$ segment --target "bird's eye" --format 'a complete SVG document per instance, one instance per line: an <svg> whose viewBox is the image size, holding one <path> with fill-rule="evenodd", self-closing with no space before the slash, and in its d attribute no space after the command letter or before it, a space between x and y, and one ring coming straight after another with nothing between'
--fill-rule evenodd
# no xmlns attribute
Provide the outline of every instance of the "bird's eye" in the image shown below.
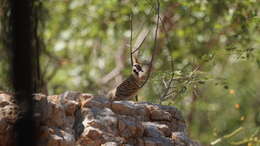
<svg viewBox="0 0 260 146"><path fill-rule="evenodd" d="M142 67L140 65L136 64L137 65L133 65L137 68L138 71L142 71L143 73Z"/></svg>
<svg viewBox="0 0 260 146"><path fill-rule="evenodd" d="M139 75L138 70L137 72L134 68L133 72L137 75Z"/></svg>

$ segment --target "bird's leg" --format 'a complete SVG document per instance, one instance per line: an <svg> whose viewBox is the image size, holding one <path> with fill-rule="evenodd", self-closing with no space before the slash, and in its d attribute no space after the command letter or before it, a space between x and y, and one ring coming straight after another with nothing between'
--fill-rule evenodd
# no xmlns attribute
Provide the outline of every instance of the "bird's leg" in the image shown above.
<svg viewBox="0 0 260 146"><path fill-rule="evenodd" d="M138 95L136 95L135 98L136 101L138 101Z"/></svg>

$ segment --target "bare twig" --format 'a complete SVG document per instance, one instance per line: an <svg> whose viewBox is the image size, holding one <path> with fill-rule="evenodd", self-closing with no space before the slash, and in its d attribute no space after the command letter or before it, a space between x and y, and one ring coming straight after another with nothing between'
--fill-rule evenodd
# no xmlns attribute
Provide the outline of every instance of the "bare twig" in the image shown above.
<svg viewBox="0 0 260 146"><path fill-rule="evenodd" d="M146 39L150 31L146 29L143 30L139 35L136 42L135 43L133 47L132 43L133 45L133 15L131 12L130 17L130 27L131 31L130 40L130 54L131 66L133 66L133 54L137 52L141 47Z"/></svg>
<svg viewBox="0 0 260 146"><path fill-rule="evenodd" d="M211 145L215 145L224 140L225 139L226 139L230 138L234 136L243 130L245 129L242 127L240 127L238 128L231 133L223 136L219 138L212 142L211 141Z"/></svg>
<svg viewBox="0 0 260 146"><path fill-rule="evenodd" d="M162 80L164 86L166 87L164 88L167 88L167 84L165 80L165 79Z"/></svg>
<svg viewBox="0 0 260 146"><path fill-rule="evenodd" d="M46 47L43 47L42 50L42 54L45 55L46 55L47 59L50 59L47 61L45 61L46 63L43 68L41 75L44 79L45 81L49 81L50 80L56 75L57 71L62 64L62 63L64 60L64 58L58 56L54 53L49 51ZM49 76L47 75L50 71L49 72L51 65L49 65L53 62L54 64L54 68L52 72ZM68 42L65 43L68 44ZM68 46L67 44L66 46Z"/></svg>
<svg viewBox="0 0 260 146"><path fill-rule="evenodd" d="M130 38L130 56L131 62L131 66L133 66L133 54L132 50L133 51L132 47L132 43L133 35L132 37L133 33L132 35L133 31L133 26L132 28L133 22L132 23L133 19L132 21L133 17L132 19L133 15L131 12L130 17L130 29L131 33Z"/></svg>
<svg viewBox="0 0 260 146"><path fill-rule="evenodd" d="M178 77L174 78L174 74L172 74L172 75L169 82L168 81L168 85L163 79L163 83L165 87L165 89L162 95L159 99L160 99L160 103L165 100L169 99L170 96L174 96L172 98L174 99L182 93L182 91L175 90L171 90L171 88L175 88L171 86L174 82L191 81L194 77L194 74L198 71L201 66L202 65L198 65L188 76L180 77ZM171 62L171 67L172 73L174 69L173 68L173 59Z"/></svg>
<svg viewBox="0 0 260 146"><path fill-rule="evenodd" d="M140 27L142 31L139 34L138 32L138 37L136 42L135 43L133 47L133 15L132 11L129 17L130 19L130 28L131 32L130 41L130 53L131 51L130 56L131 66L133 66L133 54L134 54L140 49L147 37L150 31L151 30L143 29L144 23L143 23L142 27ZM149 13L150 15L150 13L153 9L153 6L152 6L149 11L150 11ZM138 53L137 54L138 56Z"/></svg>
<svg viewBox="0 0 260 146"><path fill-rule="evenodd" d="M132 55L133 54L138 51L143 44L147 37L150 31L146 29L144 29L140 34L138 37L136 42L134 46L134 51L132 51Z"/></svg>
<svg viewBox="0 0 260 146"><path fill-rule="evenodd" d="M46 81L48 81L52 80L52 79L56 74L59 70L58 67L61 65L55 65L55 66L51 73L47 76L46 77Z"/></svg>
<svg viewBox="0 0 260 146"><path fill-rule="evenodd" d="M163 100L160 101L160 105L162 101L167 99L172 96L173 96L173 98L173 99L179 95L181 93L176 91L172 91L170 92L165 96ZM174 96L173 95L175 92L176 94Z"/></svg>
<svg viewBox="0 0 260 146"><path fill-rule="evenodd" d="M150 63L149 64L148 72L147 76L145 80L141 86L138 88L141 88L145 85L148 80L150 76L153 64L154 58L156 53L157 47L157 37L159 25L160 9L160 4L159 0L157 0L157 19L156 26L155 35L154 42L153 51Z"/></svg>
<svg viewBox="0 0 260 146"><path fill-rule="evenodd" d="M108 82L116 77L120 74L123 69L125 65L124 52L126 48L126 46L124 45L121 47L119 47L115 56L116 67L109 73L103 77L101 78L99 82L102 84L104 84L108 83ZM122 44L125 44L125 40L124 43Z"/></svg>
<svg viewBox="0 0 260 146"><path fill-rule="evenodd" d="M129 17L130 19L130 27L131 31L130 42L130 56L131 66L133 66L133 57L134 53L139 50L142 45L147 37L150 31L146 29L145 29L138 35L136 43L135 43L133 47L133 14L131 13ZM99 82L102 84L105 84L120 74L120 73L123 69L124 65L124 53L123 55L125 47L124 45L123 48L118 48L118 55L116 55L117 57L115 59L117 63L116 67L109 73L105 76L101 78ZM133 52L133 48L134 46L134 50Z"/></svg>
<svg viewBox="0 0 260 146"><path fill-rule="evenodd" d="M170 88L174 78L174 76L173 69L174 71L173 65L173 61L171 58L171 70L172 74L171 72L171 78L167 85L165 90L161 97L160 98L160 104L161 102L161 101L169 96L175 92L171 92L169 93Z"/></svg>
<svg viewBox="0 0 260 146"><path fill-rule="evenodd" d="M255 131L250 137L242 139L242 140L234 142L232 142L229 144L236 145L241 145L246 144L251 142L254 143L260 143L260 142L259 138L256 137L257 133L258 135L259 129L258 127Z"/></svg>

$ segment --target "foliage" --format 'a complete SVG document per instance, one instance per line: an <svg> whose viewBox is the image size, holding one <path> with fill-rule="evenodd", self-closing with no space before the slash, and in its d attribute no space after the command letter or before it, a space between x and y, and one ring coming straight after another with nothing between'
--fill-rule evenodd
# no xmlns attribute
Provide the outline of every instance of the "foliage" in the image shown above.
<svg viewBox="0 0 260 146"><path fill-rule="evenodd" d="M156 57L151 80L142 90L139 96L141 100L178 106L183 112L189 125L189 131L191 136L199 140L206 145L218 138L228 134L241 126L246 128L238 134L219 143L219 145L233 145L235 141L240 141L255 132L255 128L260 128L260 101L259 94L260 81L258 77L260 73L260 62L259 3L255 0L220 0L216 1L210 0L197 0L193 1L185 0L160 0L161 5L158 44L159 53ZM127 0L79 0L75 1L63 0L64 1L54 0L52 1L44 1L43 5L47 11L42 13L46 23L42 28L45 47L42 51L41 62L42 74L46 88L49 94L57 94L69 90L77 90L99 94L104 94L115 86L130 73L129 47L130 33L130 24L129 15L133 12L133 42L138 41L138 36L143 29L151 30L148 37L140 50L140 58L145 61L150 59L154 38L154 29L156 25L156 0L131 1ZM103 78L119 65L118 62L122 62L123 68L118 75L107 82L102 82ZM171 80L173 74L173 81L171 85L172 94L162 101L159 97L164 93L166 84ZM0 88L5 87L6 80L3 69L6 63L0 61ZM260 133L257 131L254 137L260 138ZM256 144L258 143L249 141L243 144ZM172 58L174 66L170 67Z"/></svg>

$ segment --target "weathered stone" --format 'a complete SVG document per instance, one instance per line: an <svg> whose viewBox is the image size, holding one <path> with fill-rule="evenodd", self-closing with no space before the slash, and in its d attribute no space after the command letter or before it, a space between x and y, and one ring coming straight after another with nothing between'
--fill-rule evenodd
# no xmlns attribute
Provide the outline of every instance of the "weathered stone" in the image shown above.
<svg viewBox="0 0 260 146"><path fill-rule="evenodd" d="M172 146L174 145L173 140L172 142L169 138L161 137L156 137L158 138L152 137L144 137L144 140L145 146Z"/></svg>
<svg viewBox="0 0 260 146"><path fill-rule="evenodd" d="M171 135L171 130L167 125L163 124L157 124L155 123L157 128L165 135L163 136L170 137Z"/></svg>
<svg viewBox="0 0 260 146"><path fill-rule="evenodd" d="M118 143L114 142L107 142L101 145L102 146L120 146Z"/></svg>
<svg viewBox="0 0 260 146"><path fill-rule="evenodd" d="M132 101L116 101L112 102L112 107L111 107L114 112L118 114L127 115L133 115L138 119L144 121L148 120L149 118L149 111L147 107L143 105L139 104L136 104Z"/></svg>
<svg viewBox="0 0 260 146"><path fill-rule="evenodd" d="M46 96L42 94L35 94L34 100L35 102L34 117L39 130L37 134L37 142L38 146L121 146L183 146L197 146L196 143L188 138L185 132L186 128L185 122L179 111L175 107L158 105L149 103L136 103L132 101L115 101L111 102L107 98L99 96L94 96L90 94L82 94L78 92L70 91L60 95ZM0 146L11 145L13 135L11 132L18 115L18 109L11 95L0 93Z"/></svg>
<svg viewBox="0 0 260 146"><path fill-rule="evenodd" d="M84 116L82 124L86 127L90 126L93 127L100 129L102 129L102 131L108 132L114 134L118 133L117 132L117 119L116 114L111 111L111 109L107 108L99 109L101 108L94 108L88 109L84 108L84 111L89 111L87 112L89 116Z"/></svg>
<svg viewBox="0 0 260 146"><path fill-rule="evenodd" d="M170 137L171 135L171 130L167 125L163 124L156 123L150 122L144 122L142 123L145 128L145 136L152 137L157 137L163 135L167 137Z"/></svg>
<svg viewBox="0 0 260 146"><path fill-rule="evenodd" d="M13 130L11 125L5 120L0 118L0 146L5 146L12 145L13 143L13 137L12 132Z"/></svg>
<svg viewBox="0 0 260 146"><path fill-rule="evenodd" d="M134 104L134 102L130 101L115 101L113 102L112 103L112 110L116 113L124 115L135 115L136 113L136 108Z"/></svg>
<svg viewBox="0 0 260 146"><path fill-rule="evenodd" d="M94 140L95 139L100 139L102 136L102 131L101 131L98 129L91 127L87 127L82 134L82 136L84 136L85 138L85 136L90 138Z"/></svg>
<svg viewBox="0 0 260 146"><path fill-rule="evenodd" d="M64 104L65 112L66 110L66 115L72 116L76 110L78 108L79 104L78 102L74 101L65 100L65 102L61 104Z"/></svg>
<svg viewBox="0 0 260 146"><path fill-rule="evenodd" d="M65 112L64 105L63 107L60 103L56 103L56 104L52 102L51 101L48 105L47 110L51 111L48 115L48 117L47 124L55 127L62 127L64 126L65 116L66 118Z"/></svg>
<svg viewBox="0 0 260 146"><path fill-rule="evenodd" d="M144 141L144 145L147 146L157 146L157 144L156 140L155 140L151 138L145 138Z"/></svg>
<svg viewBox="0 0 260 146"><path fill-rule="evenodd" d="M85 101L86 101L86 99L94 97L94 95L89 93L82 93L79 98L80 100L80 102Z"/></svg>
<svg viewBox="0 0 260 146"><path fill-rule="evenodd" d="M75 101L79 101L81 94L80 92L74 91L66 91L66 92L60 95L60 97L61 101L66 100Z"/></svg>
<svg viewBox="0 0 260 146"><path fill-rule="evenodd" d="M184 146L199 146L200 144L196 142L189 139L185 133L186 132L173 132L171 137L175 142L176 143L181 146L183 145Z"/></svg>
<svg viewBox="0 0 260 146"><path fill-rule="evenodd" d="M51 108L49 108L49 104L46 96L41 94L37 94L34 96L35 102L35 108L34 112L35 110L34 116L37 122L39 122L39 124L46 124L52 112ZM43 110L44 109L46 110Z"/></svg>
<svg viewBox="0 0 260 146"><path fill-rule="evenodd" d="M103 132L96 128L90 127L86 127L84 131L81 135L78 140L81 146L82 145L99 146L103 143L105 143L105 141L103 137Z"/></svg>
<svg viewBox="0 0 260 146"><path fill-rule="evenodd" d="M146 108L148 107L140 104L139 106L137 103L136 108L137 106L136 112L136 116L139 120L144 121L149 121L150 116L150 112L148 108Z"/></svg>
<svg viewBox="0 0 260 146"><path fill-rule="evenodd" d="M157 121L155 120L160 121L171 121L171 114L158 108L150 108L151 120L154 120Z"/></svg>
<svg viewBox="0 0 260 146"><path fill-rule="evenodd" d="M0 119L2 119L11 123L14 123L16 121L18 113L18 107L16 105L12 104L8 104L8 105L3 106L5 107L0 108Z"/></svg>
<svg viewBox="0 0 260 146"><path fill-rule="evenodd" d="M135 122L133 121L121 119L118 121L118 125L119 135L125 138L128 138L134 136L135 132L136 134Z"/></svg>
<svg viewBox="0 0 260 146"><path fill-rule="evenodd" d="M60 101L63 106L64 106L66 113L66 115L70 115L69 116L73 115L76 110L79 106L79 98L81 95L81 93L73 91L68 91L64 93L65 94L60 95Z"/></svg>
<svg viewBox="0 0 260 146"><path fill-rule="evenodd" d="M144 122L143 124L145 128L144 131L144 136L149 137L159 137L164 134L152 123L148 122Z"/></svg>
<svg viewBox="0 0 260 146"><path fill-rule="evenodd" d="M48 143L52 143L51 141L53 141L55 143L56 140L59 144L60 143L61 146L72 146L75 142L74 136L66 132L61 130L61 131L54 133L56 134L51 135L50 142ZM48 146L56 146L54 143L54 145L48 144Z"/></svg>
<svg viewBox="0 0 260 146"><path fill-rule="evenodd" d="M7 103L12 104L14 101L13 97L11 95L0 91L0 105L6 102L9 102ZM1 105L0 107L2 107Z"/></svg>
<svg viewBox="0 0 260 146"><path fill-rule="evenodd" d="M119 135L125 138L135 137L139 137L143 135L144 129L144 128L141 123L133 118L129 117L121 116L118 122L118 125Z"/></svg>
<svg viewBox="0 0 260 146"><path fill-rule="evenodd" d="M62 146L70 146L74 144L75 143L75 139L73 135L72 134L61 129L55 128L50 128L46 126L44 126L40 129L38 139L38 145L43 146L47 145L48 146L57 146L55 145Z"/></svg>
<svg viewBox="0 0 260 146"><path fill-rule="evenodd" d="M110 108L111 106L111 102L107 99L109 98L100 97L96 96L98 97L93 96L93 97L88 98L84 101L81 102L81 107L84 108L89 108L93 107L98 108L96 107L101 108L105 107Z"/></svg>
<svg viewBox="0 0 260 146"><path fill-rule="evenodd" d="M178 121L185 123L185 121L181 113L176 107L170 106L165 106L159 105L159 106L162 110L166 111L171 114L172 118L173 118Z"/></svg>
<svg viewBox="0 0 260 146"><path fill-rule="evenodd" d="M15 122L17 119L18 113L18 109L17 105L14 104L14 102L13 98L9 95L2 93L0 93L0 146L5 146L12 145L14 144L13 137L13 126Z"/></svg>
<svg viewBox="0 0 260 146"><path fill-rule="evenodd" d="M11 104L7 101L3 101L0 103L0 107L6 107L4 106Z"/></svg>
<svg viewBox="0 0 260 146"><path fill-rule="evenodd" d="M137 138L137 146L144 146L145 144L143 139L141 138Z"/></svg>

